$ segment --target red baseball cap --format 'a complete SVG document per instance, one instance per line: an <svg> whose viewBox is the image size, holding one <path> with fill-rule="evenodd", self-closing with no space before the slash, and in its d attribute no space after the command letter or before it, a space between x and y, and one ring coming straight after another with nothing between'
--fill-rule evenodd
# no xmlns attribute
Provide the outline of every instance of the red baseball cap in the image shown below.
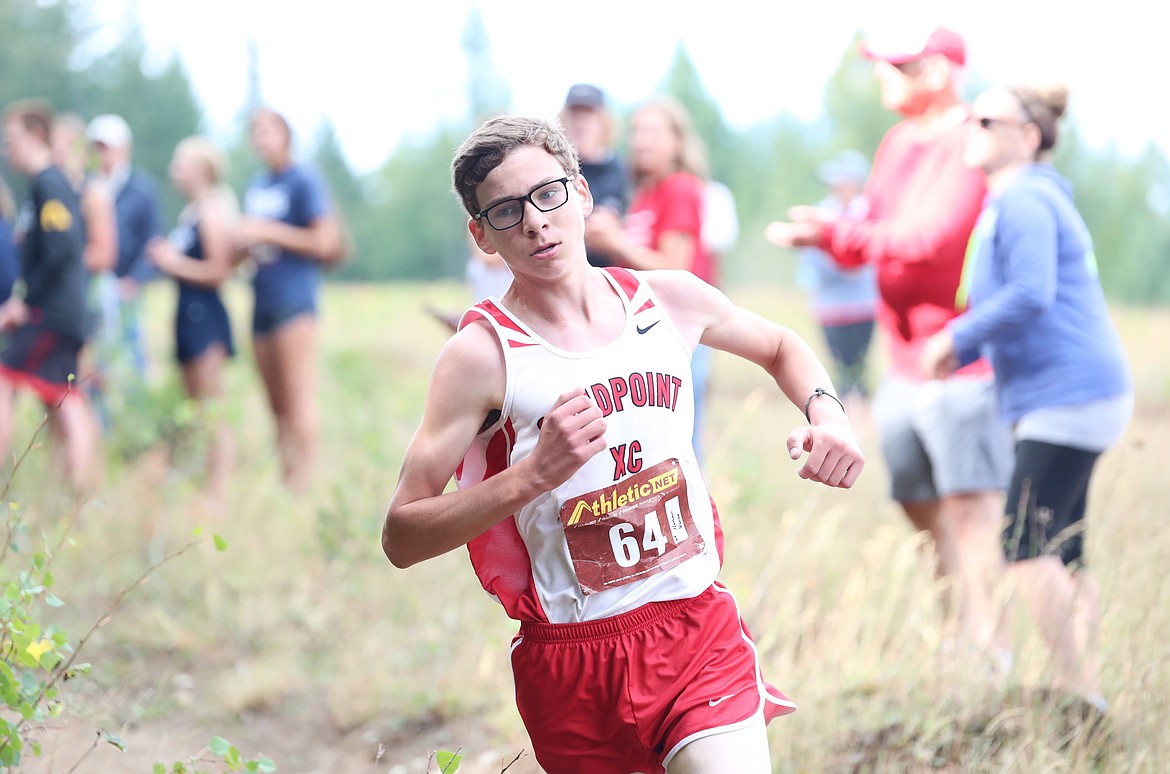
<svg viewBox="0 0 1170 774"><path fill-rule="evenodd" d="M936 54L941 54L954 63L961 66L965 65L966 57L966 46L963 38L953 30L941 25L929 31L924 37L921 32L907 34L904 29L895 35L874 36L863 41L861 45L862 54L868 59L884 61L897 65L921 59Z"/></svg>

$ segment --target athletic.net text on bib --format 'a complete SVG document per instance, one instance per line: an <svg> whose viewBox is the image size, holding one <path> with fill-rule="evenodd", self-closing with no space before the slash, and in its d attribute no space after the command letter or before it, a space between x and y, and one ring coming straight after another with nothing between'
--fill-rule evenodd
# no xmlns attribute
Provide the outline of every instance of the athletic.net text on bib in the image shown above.
<svg viewBox="0 0 1170 774"><path fill-rule="evenodd" d="M694 524L689 507L686 482L677 459L669 459L612 485L570 499L561 506L560 514L575 572L582 593L588 595L633 582L666 570L703 552L705 543Z"/></svg>

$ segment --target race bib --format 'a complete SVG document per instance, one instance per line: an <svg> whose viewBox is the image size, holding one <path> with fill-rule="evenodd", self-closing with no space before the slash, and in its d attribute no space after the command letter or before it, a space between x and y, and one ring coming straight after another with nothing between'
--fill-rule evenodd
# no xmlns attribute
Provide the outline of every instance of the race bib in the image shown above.
<svg viewBox="0 0 1170 774"><path fill-rule="evenodd" d="M612 485L570 499L561 506L560 514L579 587L585 596L631 583L665 571L703 552L706 544L695 526L689 507L685 477L677 459L669 459Z"/></svg>

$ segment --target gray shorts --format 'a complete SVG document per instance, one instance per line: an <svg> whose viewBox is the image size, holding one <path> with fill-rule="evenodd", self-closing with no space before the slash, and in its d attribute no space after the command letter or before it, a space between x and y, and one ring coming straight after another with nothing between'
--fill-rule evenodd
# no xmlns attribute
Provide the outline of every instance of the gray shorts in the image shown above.
<svg viewBox="0 0 1170 774"><path fill-rule="evenodd" d="M873 415L891 481L891 497L898 502L919 502L936 500L948 495L1007 489L1010 480L1014 458L1010 429L997 415L994 382L990 379L956 378L918 382L894 375L886 375L874 398Z"/></svg>

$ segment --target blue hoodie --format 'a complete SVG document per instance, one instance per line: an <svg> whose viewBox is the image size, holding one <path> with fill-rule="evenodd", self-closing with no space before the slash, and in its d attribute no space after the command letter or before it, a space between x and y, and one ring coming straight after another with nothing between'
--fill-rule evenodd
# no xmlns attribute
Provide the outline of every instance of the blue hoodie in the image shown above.
<svg viewBox="0 0 1170 774"><path fill-rule="evenodd" d="M990 196L974 232L968 259L975 262L964 270L965 282L969 276L968 310L948 324L961 362L967 363L984 354L991 361L996 378L1000 415L1010 423L1038 408L1075 405L1119 396L1133 390L1129 369L1121 340L1110 318L1098 276L1090 235L1072 200L1070 183L1046 164L1034 164L1022 169L1005 190Z"/></svg>

